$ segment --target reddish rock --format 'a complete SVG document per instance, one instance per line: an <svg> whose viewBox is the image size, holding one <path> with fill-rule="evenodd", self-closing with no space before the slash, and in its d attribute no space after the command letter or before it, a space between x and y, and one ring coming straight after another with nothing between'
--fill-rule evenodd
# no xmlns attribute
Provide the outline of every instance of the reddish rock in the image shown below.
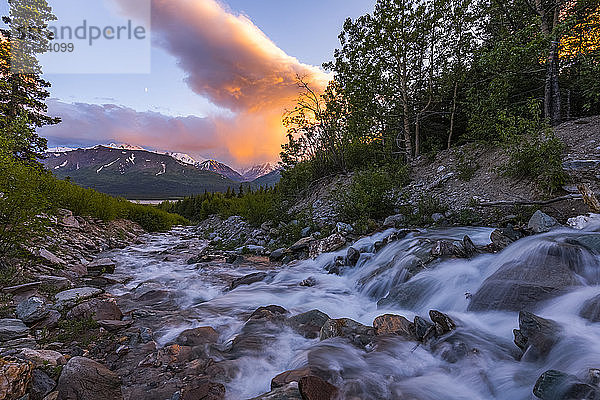
<svg viewBox="0 0 600 400"><path fill-rule="evenodd" d="M405 318L406 317L390 314L387 314L376 317L373 323L373 326L377 335L387 335L392 334L401 336L411 340L415 340L414 329L414 324Z"/></svg>
<svg viewBox="0 0 600 400"><path fill-rule="evenodd" d="M219 337L218 333L211 327L201 327L183 331L177 338L175 341L178 344L182 346L192 346L190 347L198 346L210 343L216 343Z"/></svg>
<svg viewBox="0 0 600 400"><path fill-rule="evenodd" d="M181 399L184 400L221 400L225 398L225 388L222 384L213 382L206 381L208 382L199 382L188 385L183 391Z"/></svg>
<svg viewBox="0 0 600 400"><path fill-rule="evenodd" d="M339 398L339 391L336 387L316 376L308 376L300 379L298 385L299 390L303 400L334 400Z"/></svg>
<svg viewBox="0 0 600 400"><path fill-rule="evenodd" d="M293 382L298 382L301 378L312 375L312 371L309 367L305 367L305 368L287 371L284 372L274 377L271 382L271 390L281 387L283 387Z"/></svg>

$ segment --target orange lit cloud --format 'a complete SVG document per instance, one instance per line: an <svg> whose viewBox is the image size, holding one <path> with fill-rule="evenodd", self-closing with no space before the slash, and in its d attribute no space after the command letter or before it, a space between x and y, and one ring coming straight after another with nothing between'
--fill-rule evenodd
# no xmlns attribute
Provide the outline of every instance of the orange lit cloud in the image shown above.
<svg viewBox="0 0 600 400"><path fill-rule="evenodd" d="M231 110L235 116L231 118L213 117L219 140L236 159L237 163L247 165L251 163L276 160L285 137L281 121L282 115L286 108L291 108L299 93L296 78L299 74L317 90L324 89L330 77L317 67L302 63L279 48L246 16L233 14L223 5L214 0L152 0L152 28L155 45L163 48L178 60L180 67L187 73L187 84L197 94L207 98L216 105ZM135 10L127 10L128 0L118 0L126 11L134 14Z"/></svg>

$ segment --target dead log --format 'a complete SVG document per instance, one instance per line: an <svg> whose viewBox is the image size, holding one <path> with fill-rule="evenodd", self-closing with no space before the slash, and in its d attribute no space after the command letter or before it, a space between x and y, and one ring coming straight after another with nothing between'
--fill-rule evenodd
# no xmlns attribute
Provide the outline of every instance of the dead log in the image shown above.
<svg viewBox="0 0 600 400"><path fill-rule="evenodd" d="M563 196L559 197L548 200L539 201L527 200L507 201L487 202L478 203L477 205L483 207L498 207L505 206L534 205L538 205L542 206L564 201L582 199L583 196L580 194L570 194Z"/></svg>

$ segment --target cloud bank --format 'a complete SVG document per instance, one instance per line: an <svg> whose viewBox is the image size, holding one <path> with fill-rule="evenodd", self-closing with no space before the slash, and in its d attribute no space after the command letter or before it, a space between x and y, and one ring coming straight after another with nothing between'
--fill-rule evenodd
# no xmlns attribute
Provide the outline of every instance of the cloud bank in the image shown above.
<svg viewBox="0 0 600 400"><path fill-rule="evenodd" d="M226 145L227 139L219 136L215 122L207 118L191 117L173 117L154 112L139 112L130 108L110 104L104 105L97 105L81 103L65 103L52 98L48 103L50 115L60 116L63 120L61 124L42 128L40 134L48 139L51 146L87 146L108 142L127 143L146 147L150 149L184 152L194 156L210 156L236 165L237 157L229 151Z"/></svg>
<svg viewBox="0 0 600 400"><path fill-rule="evenodd" d="M50 102L50 114L63 117L63 124L43 129L41 133L49 138L52 144L88 144L116 141L173 151L182 151L219 159L237 166L246 166L260 162L276 160L286 135L281 120L285 109L292 107L299 93L296 78L299 74L317 90L323 89L330 77L317 67L304 64L277 47L247 16L234 14L216 0L152 0L153 45L160 47L176 58L180 67L187 75L186 83L193 92L208 99L214 104L232 111L232 117L216 115L205 118L175 118L152 112L138 112L122 106L111 105L69 104L54 100ZM130 0L115 0L124 12L135 17L137 3Z"/></svg>

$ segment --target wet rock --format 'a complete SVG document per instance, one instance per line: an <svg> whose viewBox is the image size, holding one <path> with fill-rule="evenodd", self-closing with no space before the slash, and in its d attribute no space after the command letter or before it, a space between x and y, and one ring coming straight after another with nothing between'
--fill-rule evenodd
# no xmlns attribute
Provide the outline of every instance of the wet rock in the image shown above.
<svg viewBox="0 0 600 400"><path fill-rule="evenodd" d="M600 234L588 234L566 239L566 242L572 244L583 247L596 254L600 254Z"/></svg>
<svg viewBox="0 0 600 400"><path fill-rule="evenodd" d="M307 338L312 339L319 337L322 328L330 318L328 315L318 310L313 310L291 317L287 321L289 326L298 333Z"/></svg>
<svg viewBox="0 0 600 400"><path fill-rule="evenodd" d="M64 365L66 362L66 358L60 353L56 351L50 350L45 350L23 349L19 354L19 356L33 363L35 367L52 366Z"/></svg>
<svg viewBox="0 0 600 400"><path fill-rule="evenodd" d="M225 398L225 388L222 384L208 381L202 382L197 382L190 384L182 391L181 400L221 400Z"/></svg>
<svg viewBox="0 0 600 400"><path fill-rule="evenodd" d="M534 395L540 399L545 400L562 400L587 399L592 400L598 398L600 391L597 387L592 386L581 381L575 376L554 370L549 370L542 374L537 381L533 389Z"/></svg>
<svg viewBox="0 0 600 400"><path fill-rule="evenodd" d="M390 216L385 219L383 225L384 228L398 228L404 225L406 221L406 217L404 215L400 214L395 214L397 215Z"/></svg>
<svg viewBox="0 0 600 400"><path fill-rule="evenodd" d="M287 314L287 310L281 306L275 305L268 305L270 306L261 307L254 311L249 318L249 320L253 320L264 319L272 320L281 318L283 315Z"/></svg>
<svg viewBox="0 0 600 400"><path fill-rule="evenodd" d="M470 258L479 253L479 251L471 239L468 235L465 235L463 239L463 247L466 258Z"/></svg>
<svg viewBox="0 0 600 400"><path fill-rule="evenodd" d="M319 255L325 253L336 251L345 246L346 240L344 236L339 233L336 233L326 238L310 243L309 256L311 258L315 258Z"/></svg>
<svg viewBox="0 0 600 400"><path fill-rule="evenodd" d="M435 329L435 324L432 323L418 316L415 316L414 323L415 335L418 341L425 342L434 336L436 332Z"/></svg>
<svg viewBox="0 0 600 400"><path fill-rule="evenodd" d="M495 252L502 250L507 247L514 242L522 237L522 234L514 230L511 225L505 228L500 228L493 231L490 236L491 244L488 249Z"/></svg>
<svg viewBox="0 0 600 400"><path fill-rule="evenodd" d="M406 317L390 314L387 314L376 317L373 323L376 335L389 335L391 334L401 336L409 340L416 340L414 324L405 318Z"/></svg>
<svg viewBox="0 0 600 400"><path fill-rule="evenodd" d="M405 309L409 309L415 306L423 297L427 292L429 288L425 282L421 280L413 280L394 286L386 297L381 299L377 303L378 307L395 306Z"/></svg>
<svg viewBox="0 0 600 400"><path fill-rule="evenodd" d="M73 307L67 314L67 318L72 319L87 319L91 318L96 321L105 320L122 320L123 315L114 298L94 298Z"/></svg>
<svg viewBox="0 0 600 400"><path fill-rule="evenodd" d="M586 319L592 322L600 322L600 295L599 295L585 302L579 314L581 317Z"/></svg>
<svg viewBox="0 0 600 400"><path fill-rule="evenodd" d="M315 240L311 237L305 237L300 239L289 248L293 252L297 252L308 248L309 244Z"/></svg>
<svg viewBox="0 0 600 400"><path fill-rule="evenodd" d="M308 287L312 287L316 285L317 283L316 279L315 278L311 276L299 283L300 286Z"/></svg>
<svg viewBox="0 0 600 400"><path fill-rule="evenodd" d="M33 366L30 362L8 361L0 358L0 399L13 400L19 399L24 396L31 380Z"/></svg>
<svg viewBox="0 0 600 400"><path fill-rule="evenodd" d="M89 287L81 287L60 292L54 296L58 307L67 307L75 305L79 301L86 300L102 293L102 290L100 289Z"/></svg>
<svg viewBox="0 0 600 400"><path fill-rule="evenodd" d="M219 338L219 334L211 327L197 327L199 328L189 329L184 331L175 339L175 343L184 346L199 346L211 343L216 343Z"/></svg>
<svg viewBox="0 0 600 400"><path fill-rule="evenodd" d="M515 338L514 342L523 352L527 359L534 360L545 356L558 341L561 330L560 326L554 321L539 317L529 312L523 311L519 313L519 330L513 330Z"/></svg>
<svg viewBox="0 0 600 400"><path fill-rule="evenodd" d="M286 250L285 248L281 248L276 250L275 250L270 254L269 259L272 261L281 261L286 254Z"/></svg>
<svg viewBox="0 0 600 400"><path fill-rule="evenodd" d="M355 266L357 263L360 257L360 251L356 249L353 247L349 247L347 251L346 258L345 257L346 263L347 265L351 266Z"/></svg>
<svg viewBox="0 0 600 400"><path fill-rule="evenodd" d="M56 382L40 369L35 369L32 373L32 378L29 391L30 397L31 400L43 400L56 386Z"/></svg>
<svg viewBox="0 0 600 400"><path fill-rule="evenodd" d="M324 340L335 337L341 337L349 339L354 344L363 347L370 343L375 335L375 331L374 328L363 325L353 320L346 318L340 319L330 319L322 326L320 333L320 340Z"/></svg>
<svg viewBox="0 0 600 400"><path fill-rule="evenodd" d="M469 306L468 311L505 310L518 311L532 309L540 302L560 295L570 288L581 285L580 281L575 273L557 257L546 257L545 259L539 260L533 265L532 261L518 262L511 262L502 266L493 274L484 281L480 288L472 297Z"/></svg>
<svg viewBox="0 0 600 400"><path fill-rule="evenodd" d="M437 337L448 333L456 329L456 323L447 315L435 310L430 310L429 315L431 319L435 325Z"/></svg>
<svg viewBox="0 0 600 400"><path fill-rule="evenodd" d="M271 380L271 390L286 386L293 382L298 382L302 378L308 376L314 375L310 367L304 367L306 368L297 369L283 372L275 377Z"/></svg>
<svg viewBox="0 0 600 400"><path fill-rule="evenodd" d="M94 275L98 275L106 273L110 274L114 274L116 265L114 261L108 258L103 258L95 260L87 265L88 273Z"/></svg>
<svg viewBox="0 0 600 400"><path fill-rule="evenodd" d="M16 339L27 337L29 330L25 324L21 320L17 319L0 319L0 341L8 341Z"/></svg>
<svg viewBox="0 0 600 400"><path fill-rule="evenodd" d="M44 302L44 300L38 297L30 297L30 298L18 304L16 308L16 313L17 317L27 324L31 324L41 320L45 318L48 314L48 310Z"/></svg>
<svg viewBox="0 0 600 400"><path fill-rule="evenodd" d="M528 223L528 229L534 233L538 234L548 232L554 227L558 225L557 220L539 210L533 214Z"/></svg>
<svg viewBox="0 0 600 400"><path fill-rule="evenodd" d="M334 386L320 378L315 376L308 376L300 379L298 383L298 387L303 400L331 400L338 399L339 394L339 390Z"/></svg>
<svg viewBox="0 0 600 400"><path fill-rule="evenodd" d="M266 278L268 274L264 272L256 272L258 273L253 273L240 278L234 280L230 285L230 290L232 290L240 286L245 285L250 285L254 283L262 281Z"/></svg>
<svg viewBox="0 0 600 400"><path fill-rule="evenodd" d="M430 251L431 257L447 257L451 256L460 257L464 257L465 253L463 249L450 241L444 240L438 240L433 246Z"/></svg>
<svg viewBox="0 0 600 400"><path fill-rule="evenodd" d="M266 393L260 396L256 397L250 400L303 400L299 391L297 383L293 382L285 386L277 388L268 393Z"/></svg>
<svg viewBox="0 0 600 400"><path fill-rule="evenodd" d="M121 380L118 376L103 365L90 359L82 357L72 357L63 369L58 382L58 400L122 400L123 396L121 390Z"/></svg>

